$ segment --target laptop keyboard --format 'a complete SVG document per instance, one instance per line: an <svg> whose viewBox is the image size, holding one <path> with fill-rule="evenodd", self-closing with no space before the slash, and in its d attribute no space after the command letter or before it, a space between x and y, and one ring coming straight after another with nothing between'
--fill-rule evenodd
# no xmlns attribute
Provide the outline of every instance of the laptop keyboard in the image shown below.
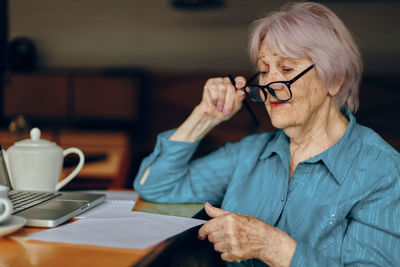
<svg viewBox="0 0 400 267"><path fill-rule="evenodd" d="M9 198L11 201L13 205L13 214L34 206L61 195L61 193L56 193L36 192L35 192L13 191L9 193Z"/></svg>

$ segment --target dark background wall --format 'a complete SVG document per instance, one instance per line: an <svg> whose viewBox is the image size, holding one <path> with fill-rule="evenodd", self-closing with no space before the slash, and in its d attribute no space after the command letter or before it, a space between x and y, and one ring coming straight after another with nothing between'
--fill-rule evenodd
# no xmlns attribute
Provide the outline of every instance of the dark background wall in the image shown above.
<svg viewBox="0 0 400 267"><path fill-rule="evenodd" d="M65 67L141 66L154 70L207 71L215 72L224 71L247 71L251 69L246 52L249 23L278 8L288 0L222 0L225 4L222 8L191 10L176 9L172 5L173 0L140 1L122 0L78 0L35 0L9 0L10 39L22 35L32 38L38 46L40 66ZM325 0L320 2L327 5L339 15L353 32L363 54L367 73L398 73L400 68L397 63L400 59L400 38L398 32L400 21L400 1L386 0Z"/></svg>

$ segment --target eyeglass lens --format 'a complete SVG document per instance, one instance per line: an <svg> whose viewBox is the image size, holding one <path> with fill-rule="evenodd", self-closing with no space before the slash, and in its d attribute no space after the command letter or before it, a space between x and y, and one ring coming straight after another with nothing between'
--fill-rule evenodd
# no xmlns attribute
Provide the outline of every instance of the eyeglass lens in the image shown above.
<svg viewBox="0 0 400 267"><path fill-rule="evenodd" d="M282 101L286 101L290 99L291 97L291 92L286 84L281 82L273 82L275 83L270 83L267 88L271 95L278 100Z"/></svg>
<svg viewBox="0 0 400 267"><path fill-rule="evenodd" d="M291 93L289 89L285 83L279 82L274 82L269 84L267 88L264 89L263 89L256 85L248 85L246 89L246 91L252 101L256 102L261 103L265 102L267 98L267 94L268 93L263 90L267 89L270 94L275 98L278 100L282 101L286 101L290 99L291 97Z"/></svg>

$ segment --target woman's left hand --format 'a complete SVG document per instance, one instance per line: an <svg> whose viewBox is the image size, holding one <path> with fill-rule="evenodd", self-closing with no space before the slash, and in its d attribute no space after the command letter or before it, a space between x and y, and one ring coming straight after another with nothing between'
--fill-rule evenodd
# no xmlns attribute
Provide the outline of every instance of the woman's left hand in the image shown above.
<svg viewBox="0 0 400 267"><path fill-rule="evenodd" d="M229 262L246 260L254 258L258 258L271 266L289 266L295 250L296 245L296 241L282 231L269 225L257 218L250 216L235 213L231 213L221 209L214 207L210 204L206 202L205 209L208 215L213 218L202 226L198 233L199 239L203 240L208 237L208 240L214 244L214 249L221 253L221 259Z"/></svg>

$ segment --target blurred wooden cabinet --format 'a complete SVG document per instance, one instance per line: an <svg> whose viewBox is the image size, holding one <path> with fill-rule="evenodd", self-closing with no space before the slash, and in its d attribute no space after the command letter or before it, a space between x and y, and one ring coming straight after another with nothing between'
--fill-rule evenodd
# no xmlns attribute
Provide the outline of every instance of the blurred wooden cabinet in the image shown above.
<svg viewBox="0 0 400 267"><path fill-rule="evenodd" d="M94 75L80 75L74 77L72 84L72 110L73 116L79 117L119 119L133 120L137 118L137 108L139 105L138 98L139 100L139 81L134 79L131 77L106 77Z"/></svg>
<svg viewBox="0 0 400 267"><path fill-rule="evenodd" d="M65 118L68 116L69 88L69 79L68 75L50 74L41 73L39 74L10 74L7 79L3 97L4 101L4 115L8 116L25 115L37 117L44 117Z"/></svg>
<svg viewBox="0 0 400 267"><path fill-rule="evenodd" d="M43 121L61 124L66 124L78 121L100 121L103 123L119 121L128 123L138 120L141 101L141 86L143 78L143 74L133 72L121 74L114 74L110 75L105 72L99 71L75 71L71 70L57 71L40 71L22 74L14 73L8 74L3 94L3 116L6 118L11 118L18 115L23 115L32 118L36 121Z"/></svg>
<svg viewBox="0 0 400 267"><path fill-rule="evenodd" d="M76 189L99 189L122 188L126 187L130 188L133 186L127 184L130 175L131 153L130 136L123 132L119 131L97 131L67 130L63 130L57 132L57 141L62 148L76 147L82 150L85 155L85 165L75 179L66 186L65 189L75 190ZM66 177L77 165L78 159L68 158L64 162L64 169L61 176Z"/></svg>

